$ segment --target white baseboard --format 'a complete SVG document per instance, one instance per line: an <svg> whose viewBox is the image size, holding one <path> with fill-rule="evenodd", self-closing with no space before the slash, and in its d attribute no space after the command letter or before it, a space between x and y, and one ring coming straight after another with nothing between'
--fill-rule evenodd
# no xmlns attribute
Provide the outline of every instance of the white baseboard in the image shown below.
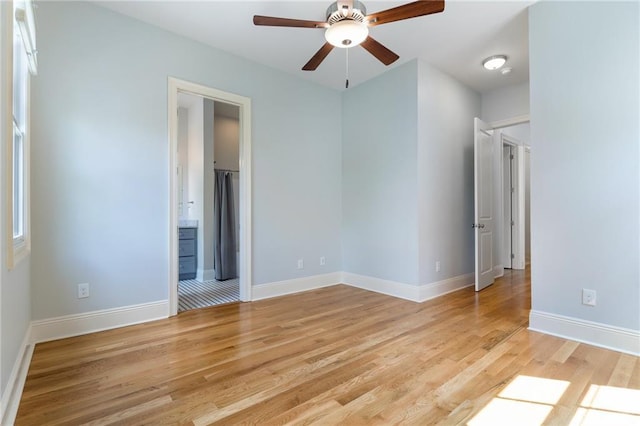
<svg viewBox="0 0 640 426"><path fill-rule="evenodd" d="M34 346L31 342L31 333L32 329L30 325L26 332L17 357L15 361L6 386L5 391L2 395L0 414L0 425L10 425L14 424L27 375L33 352Z"/></svg>
<svg viewBox="0 0 640 426"><path fill-rule="evenodd" d="M535 331L608 349L633 355L640 356L640 332L636 330L627 329L570 317L533 310L531 310L529 321L529 330Z"/></svg>
<svg viewBox="0 0 640 426"><path fill-rule="evenodd" d="M326 274L312 276L269 283L252 286L252 300L254 301L290 294L326 287L342 283L340 271Z"/></svg>
<svg viewBox="0 0 640 426"><path fill-rule="evenodd" d="M439 281L419 286L419 302L423 302L471 286L475 284L475 274L466 274Z"/></svg>
<svg viewBox="0 0 640 426"><path fill-rule="evenodd" d="M161 301L77 314L42 320L32 321L31 326L31 341L37 343L96 332L166 318L169 311L168 300Z"/></svg>
<svg viewBox="0 0 640 426"><path fill-rule="evenodd" d="M343 282L348 285L359 288L371 291L416 302L423 302L466 287L474 284L474 274L467 274L423 285L414 285L345 272L343 275Z"/></svg>
<svg viewBox="0 0 640 426"><path fill-rule="evenodd" d="M505 269L503 265L498 265L493 267L494 277L494 278L498 278L503 276L504 275L504 271Z"/></svg>
<svg viewBox="0 0 640 426"><path fill-rule="evenodd" d="M354 287L379 293L415 302L419 301L420 295L420 287L419 286L362 275L347 272L343 272L343 283Z"/></svg>

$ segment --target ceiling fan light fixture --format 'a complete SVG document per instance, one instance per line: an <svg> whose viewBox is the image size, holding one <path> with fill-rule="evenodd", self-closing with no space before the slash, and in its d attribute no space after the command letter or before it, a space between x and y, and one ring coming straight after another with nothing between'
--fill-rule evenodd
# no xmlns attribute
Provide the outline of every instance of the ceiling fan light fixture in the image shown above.
<svg viewBox="0 0 640 426"><path fill-rule="evenodd" d="M355 21L350 19L345 19L331 25L325 32L325 39L333 46L341 48L348 48L356 46L362 43L368 36L369 31L367 25L362 22Z"/></svg>
<svg viewBox="0 0 640 426"><path fill-rule="evenodd" d="M495 55L485 59L482 63L484 68L488 70L496 70L501 68L506 63L507 59L506 55Z"/></svg>

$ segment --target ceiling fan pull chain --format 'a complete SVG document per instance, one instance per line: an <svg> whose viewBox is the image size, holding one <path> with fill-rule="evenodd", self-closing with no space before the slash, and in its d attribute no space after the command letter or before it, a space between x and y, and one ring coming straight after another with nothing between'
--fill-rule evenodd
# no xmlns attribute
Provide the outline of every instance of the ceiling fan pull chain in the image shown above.
<svg viewBox="0 0 640 426"><path fill-rule="evenodd" d="M348 62L349 56L348 54L349 48L345 49L346 55L346 81L345 88L348 89L349 87L349 60Z"/></svg>

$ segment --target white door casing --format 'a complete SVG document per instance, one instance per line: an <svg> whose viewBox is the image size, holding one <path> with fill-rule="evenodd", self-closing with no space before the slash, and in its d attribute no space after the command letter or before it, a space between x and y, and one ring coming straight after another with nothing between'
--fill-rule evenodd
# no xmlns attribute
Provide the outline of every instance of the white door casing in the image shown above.
<svg viewBox="0 0 640 426"><path fill-rule="evenodd" d="M177 98L178 92L184 92L214 100L239 106L240 111L240 144L239 148L240 166L240 242L240 282L239 295L241 301L250 301L252 285L252 227L251 184L252 180L251 131L251 99L246 97L175 78L169 76L168 84L169 163L170 176L169 189L169 311L168 316L177 314L178 302L177 297L178 275L178 196L177 125Z"/></svg>
<svg viewBox="0 0 640 426"><path fill-rule="evenodd" d="M477 117L474 121L474 221L473 226L475 233L475 288L477 292L494 283L493 254L494 224L493 167L494 145L492 128Z"/></svg>
<svg viewBox="0 0 640 426"><path fill-rule="evenodd" d="M508 149L512 158L508 161L503 155L501 175L504 187L500 194L499 205L504 211L502 220L503 224L498 221L495 226L504 226L502 249L502 262L505 267L518 270L525 268L525 223L526 211L524 203L526 177L524 163L524 147L519 140L505 133L496 130L494 137L499 133L500 145L504 149Z"/></svg>
<svg viewBox="0 0 640 426"><path fill-rule="evenodd" d="M504 268L512 269L513 237L513 178L512 174L513 152L513 147L509 144L503 141L502 148L502 177L501 181L502 185L502 231L502 248L501 252L502 258L502 264ZM500 220L498 217L498 227ZM504 135L501 136L504 140Z"/></svg>

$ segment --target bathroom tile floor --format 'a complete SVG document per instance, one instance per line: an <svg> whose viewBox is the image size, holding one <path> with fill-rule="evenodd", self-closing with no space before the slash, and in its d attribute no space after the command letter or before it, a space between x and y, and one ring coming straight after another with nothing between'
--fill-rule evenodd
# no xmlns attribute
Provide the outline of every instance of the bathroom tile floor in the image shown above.
<svg viewBox="0 0 640 426"><path fill-rule="evenodd" d="M178 312L217 305L227 303L239 301L239 278L236 278L223 281L207 281L203 282L195 280L185 280L179 281L178 288Z"/></svg>

